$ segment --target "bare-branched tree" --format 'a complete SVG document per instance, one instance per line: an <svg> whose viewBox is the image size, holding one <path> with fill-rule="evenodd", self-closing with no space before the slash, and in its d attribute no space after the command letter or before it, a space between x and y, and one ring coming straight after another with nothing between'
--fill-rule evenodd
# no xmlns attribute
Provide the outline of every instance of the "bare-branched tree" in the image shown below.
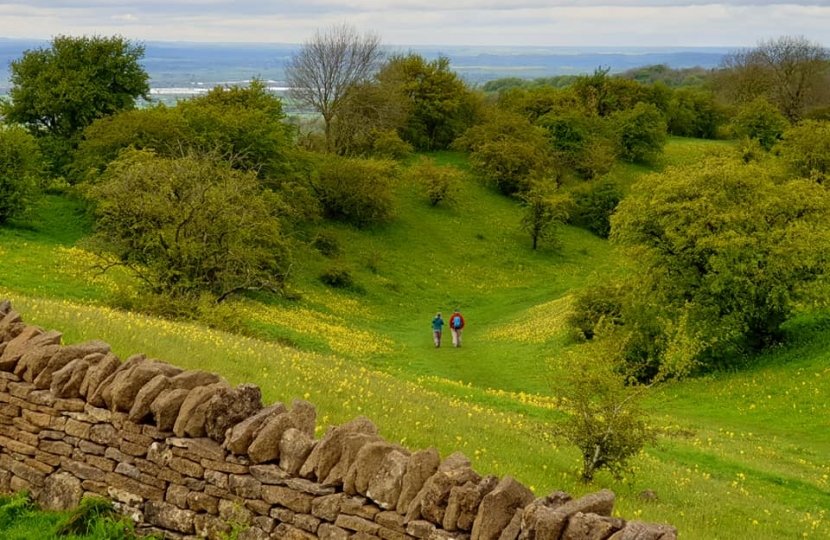
<svg viewBox="0 0 830 540"><path fill-rule="evenodd" d="M722 62L722 69L715 78L716 87L730 101L741 104L749 103L759 97L764 97L779 108L790 121L797 121L811 108L830 104L830 92L827 87L830 82L830 50L803 37L784 36L777 39L760 42L756 48L735 51L727 55Z"/></svg>
<svg viewBox="0 0 830 540"><path fill-rule="evenodd" d="M379 36L373 33L360 34L353 26L341 24L322 31L318 30L289 61L286 67L286 75L290 97L320 114L324 121L327 150L331 150L331 126L340 109L349 90L355 86L369 79L378 69L384 56Z"/></svg>

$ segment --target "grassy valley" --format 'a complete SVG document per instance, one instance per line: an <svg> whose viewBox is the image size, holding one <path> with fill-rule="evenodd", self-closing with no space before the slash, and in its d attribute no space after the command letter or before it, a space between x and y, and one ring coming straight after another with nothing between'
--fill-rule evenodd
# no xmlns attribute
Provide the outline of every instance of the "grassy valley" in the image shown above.
<svg viewBox="0 0 830 540"><path fill-rule="evenodd" d="M431 207L419 184L402 179L396 186L396 217L390 224L364 230L328 222L302 230L308 241L323 232L337 240L340 262L351 268L355 285L345 289L328 288L317 278L334 260L309 247L298 256L289 289L291 299L259 295L237 300L214 313L219 326L240 328L241 333L230 333L196 324L178 323L111 308L115 301L135 294L136 283L118 271L100 275L90 270L95 260L83 247L92 226L79 203L65 194L48 195L42 202L32 223L0 227L0 297L9 297L27 322L63 331L66 343L103 338L123 358L138 351L183 367L218 371L232 383L255 382L268 402L304 397L318 406L318 430L363 414L375 420L386 438L414 449L435 445L444 456L458 449L471 458L478 472L515 476L541 496L558 488L577 495L608 487L618 494L617 512L626 518L672 523L684 538L731 539L830 538L827 510L830 506L830 416L826 399L830 392L830 327L824 317L804 317L788 324L789 344L745 360L744 369L663 385L650 394L647 405L662 436L635 460L633 473L618 481L602 472L590 486L580 482L578 450L560 444L550 436L550 422L558 416L557 378L568 368L567 353L579 354L580 345L569 338L564 322L574 292L624 270L626 262L608 242L573 226L560 230L561 247L530 250L530 239L519 230L520 205L467 177L457 205ZM694 163L725 143L673 138L653 167L618 165L613 175L627 187L640 176L668 165ZM448 314L458 306L468 321L463 348L433 348L429 322L437 310ZM462 154L432 153L437 162L466 167ZM637 495L648 488L658 493L658 500L643 500Z"/></svg>

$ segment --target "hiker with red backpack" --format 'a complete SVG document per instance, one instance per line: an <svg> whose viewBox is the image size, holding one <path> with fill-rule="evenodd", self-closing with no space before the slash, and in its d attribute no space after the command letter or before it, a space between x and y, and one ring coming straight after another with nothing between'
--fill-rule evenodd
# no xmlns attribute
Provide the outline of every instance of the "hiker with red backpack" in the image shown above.
<svg viewBox="0 0 830 540"><path fill-rule="evenodd" d="M465 321L459 310L457 308L449 320L449 324L453 340L453 345L460 348L462 339L462 331L465 325Z"/></svg>

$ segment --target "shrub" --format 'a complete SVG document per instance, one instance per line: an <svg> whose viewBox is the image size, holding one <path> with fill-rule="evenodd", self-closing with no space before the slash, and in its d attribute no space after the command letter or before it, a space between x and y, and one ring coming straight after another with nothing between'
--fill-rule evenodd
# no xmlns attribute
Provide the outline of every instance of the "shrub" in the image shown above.
<svg viewBox="0 0 830 540"><path fill-rule="evenodd" d="M583 289L575 296L571 311L567 319L567 324L578 332L579 336L587 340L592 340L599 324L617 325L622 323L622 313L624 300L620 286L615 283L605 283Z"/></svg>
<svg viewBox="0 0 830 540"><path fill-rule="evenodd" d="M622 192L614 181L607 179L600 179L580 186L572 191L571 195L575 205L575 211L573 215L572 223L581 226L603 238L608 238L611 229L610 218L616 208L617 204L622 200Z"/></svg>
<svg viewBox="0 0 830 540"><path fill-rule="evenodd" d="M310 188L318 198L326 217L348 222L360 227L390 221L394 212L393 179L397 176L397 169L394 162L385 160L350 158L328 155L322 158L310 181Z"/></svg>
<svg viewBox="0 0 830 540"><path fill-rule="evenodd" d="M154 294L182 298L208 291L220 301L237 292L253 290L282 291L290 266L290 245L282 232L279 219L273 212L280 206L268 192L262 194L256 175L230 169L227 165L195 156L176 159L162 159L150 152L133 150L125 153L108 167L102 182L89 192L97 203L97 232L89 246L101 256L103 268L122 266L134 275Z"/></svg>
<svg viewBox="0 0 830 540"><path fill-rule="evenodd" d="M337 238L332 232L322 231L317 234L312 243L313 247L319 251L324 256L328 258L335 258L341 255L341 247Z"/></svg>
<svg viewBox="0 0 830 540"><path fill-rule="evenodd" d="M780 154L792 172L804 178L812 177L821 182L825 180L830 172L830 121L805 120L784 132L783 138L778 145Z"/></svg>
<svg viewBox="0 0 830 540"><path fill-rule="evenodd" d="M412 154L414 150L412 144L403 140L395 130L387 130L389 131L375 132L372 144L373 154L382 158L398 160L404 159Z"/></svg>
<svg viewBox="0 0 830 540"><path fill-rule="evenodd" d="M614 113L611 117L613 127L617 137L620 157L626 161L635 162L648 161L663 151L667 136L667 126L662 114L654 104L638 103L633 108Z"/></svg>
<svg viewBox="0 0 830 540"><path fill-rule="evenodd" d="M463 172L452 166L439 166L431 159L421 155L417 162L408 169L407 177L418 182L424 187L428 199L433 207L442 202L452 205L456 200L456 196L460 190L459 182Z"/></svg>
<svg viewBox="0 0 830 540"><path fill-rule="evenodd" d="M777 107L771 104L763 98L759 98L740 109L732 123L734 134L739 137L745 137L758 140L763 149L769 151L776 141L780 139L789 124L787 120Z"/></svg>
<svg viewBox="0 0 830 540"><path fill-rule="evenodd" d="M354 281L351 267L343 261L335 261L326 269L319 276L321 282L329 286L336 288L348 288L354 286Z"/></svg>
<svg viewBox="0 0 830 540"><path fill-rule="evenodd" d="M43 163L36 139L23 128L13 127L0 128L0 224L13 217L25 214L34 201L38 191L39 180L42 176Z"/></svg>

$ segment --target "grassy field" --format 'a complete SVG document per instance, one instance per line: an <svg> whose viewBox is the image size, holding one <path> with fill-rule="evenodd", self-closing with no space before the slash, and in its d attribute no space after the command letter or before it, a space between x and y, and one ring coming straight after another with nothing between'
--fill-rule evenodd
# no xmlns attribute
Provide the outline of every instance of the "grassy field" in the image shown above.
<svg viewBox="0 0 830 540"><path fill-rule="evenodd" d="M471 457L478 472L515 476L541 495L558 488L577 495L607 487L618 494L617 512L624 517L672 523L684 538L730 539L830 538L827 510L830 506L830 412L826 403L830 390L830 329L824 319L806 318L791 325L792 343L748 361L744 370L663 386L648 399L654 423L669 433L635 460L635 473L618 482L602 473L592 486L579 483L579 453L550 439L548 422L556 416L556 381L565 351L579 347L569 341L563 325L573 291L615 273L624 263L607 243L577 228L564 228L561 248L530 251L530 241L518 231L518 205L467 179L460 202L453 208L431 207L416 184L400 184L398 216L392 224L366 232L328 224L325 229L338 238L358 286L347 291L325 288L316 278L332 261L310 250L299 259L293 287L299 299L247 299L234 304L245 326L267 341L114 310L106 302L133 286L125 275L90 275L91 258L77 243L91 231L77 204L61 196L48 197L35 224L0 229L0 297L9 297L28 322L62 330L67 343L104 338L123 357L139 351L184 367L216 370L233 382L259 383L268 402L303 397L318 405L320 429L363 413L376 421L385 437L414 449L434 445L445 455L457 449ZM624 166L616 173L627 186L640 174L670 164L694 162L720 144L672 139L661 162L650 168ZM468 321L463 348L433 348L429 323L436 310L449 312L459 306ZM659 501L641 501L636 495L647 488L657 492ZM458 154L435 154L439 162L461 164Z"/></svg>

